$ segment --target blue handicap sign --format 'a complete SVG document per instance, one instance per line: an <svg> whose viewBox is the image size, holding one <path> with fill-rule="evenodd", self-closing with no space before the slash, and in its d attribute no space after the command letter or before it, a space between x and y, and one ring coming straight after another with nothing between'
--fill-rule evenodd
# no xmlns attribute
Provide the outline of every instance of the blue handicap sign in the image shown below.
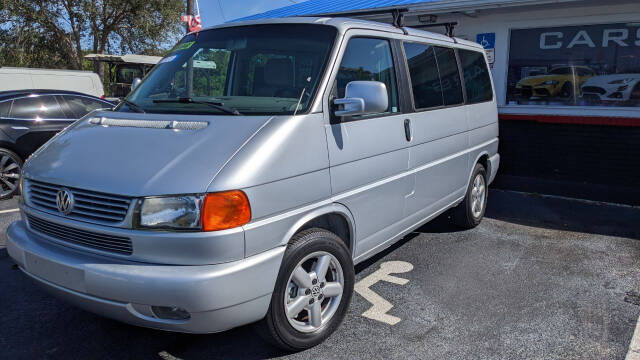
<svg viewBox="0 0 640 360"><path fill-rule="evenodd" d="M494 49L495 47L495 33L484 33L482 34L478 34L477 37L477 42L482 45L484 49Z"/></svg>

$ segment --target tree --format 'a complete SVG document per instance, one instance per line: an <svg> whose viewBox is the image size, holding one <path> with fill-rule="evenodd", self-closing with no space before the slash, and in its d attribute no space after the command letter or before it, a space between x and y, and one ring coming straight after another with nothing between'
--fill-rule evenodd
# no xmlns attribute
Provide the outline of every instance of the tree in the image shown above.
<svg viewBox="0 0 640 360"><path fill-rule="evenodd" d="M90 52L103 54L109 51L155 54L161 53L161 49L174 42L183 31L179 18L184 9L183 0L0 0L0 40L4 46L0 50L0 62L4 65L56 67L74 69L83 69L83 58L87 48ZM103 77L104 73L102 63L95 62L93 69Z"/></svg>

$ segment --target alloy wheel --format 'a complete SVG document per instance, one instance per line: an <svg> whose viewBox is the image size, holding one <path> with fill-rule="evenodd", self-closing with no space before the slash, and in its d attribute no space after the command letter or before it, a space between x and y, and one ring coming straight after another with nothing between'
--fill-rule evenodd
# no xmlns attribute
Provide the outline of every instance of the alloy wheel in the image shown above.
<svg viewBox="0 0 640 360"><path fill-rule="evenodd" d="M337 258L328 252L320 251L309 254L298 263L289 277L284 298L284 307L287 318L291 326L298 331L307 333L316 331L324 326L335 314L340 304L344 287L344 277L343 270Z"/></svg>
<svg viewBox="0 0 640 360"><path fill-rule="evenodd" d="M486 188L484 176L481 174L477 174L473 182L473 187L471 193L471 208L474 218L479 218L482 214L484 207L486 199Z"/></svg>
<svg viewBox="0 0 640 360"><path fill-rule="evenodd" d="M20 171L21 171L19 162L12 156L6 152L0 151L0 199L12 195L16 191L19 184L20 178Z"/></svg>

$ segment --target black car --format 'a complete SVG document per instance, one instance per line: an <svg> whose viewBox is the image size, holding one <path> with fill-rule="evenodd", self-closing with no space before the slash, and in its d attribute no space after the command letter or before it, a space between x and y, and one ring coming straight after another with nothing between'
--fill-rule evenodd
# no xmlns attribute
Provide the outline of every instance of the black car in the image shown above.
<svg viewBox="0 0 640 360"><path fill-rule="evenodd" d="M5 199L11 197L18 191L21 165L26 158L53 136L64 128L93 110L107 108L113 108L115 104L96 97L76 92L56 90L21 90L15 91L0 92L0 199Z"/></svg>

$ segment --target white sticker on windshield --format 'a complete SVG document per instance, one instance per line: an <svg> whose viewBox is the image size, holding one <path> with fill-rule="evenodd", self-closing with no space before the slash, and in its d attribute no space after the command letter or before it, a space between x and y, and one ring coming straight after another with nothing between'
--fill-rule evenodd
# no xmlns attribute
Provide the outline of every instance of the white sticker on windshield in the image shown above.
<svg viewBox="0 0 640 360"><path fill-rule="evenodd" d="M159 61L158 64L160 64L173 61L177 56L178 55L173 55L164 58Z"/></svg>

